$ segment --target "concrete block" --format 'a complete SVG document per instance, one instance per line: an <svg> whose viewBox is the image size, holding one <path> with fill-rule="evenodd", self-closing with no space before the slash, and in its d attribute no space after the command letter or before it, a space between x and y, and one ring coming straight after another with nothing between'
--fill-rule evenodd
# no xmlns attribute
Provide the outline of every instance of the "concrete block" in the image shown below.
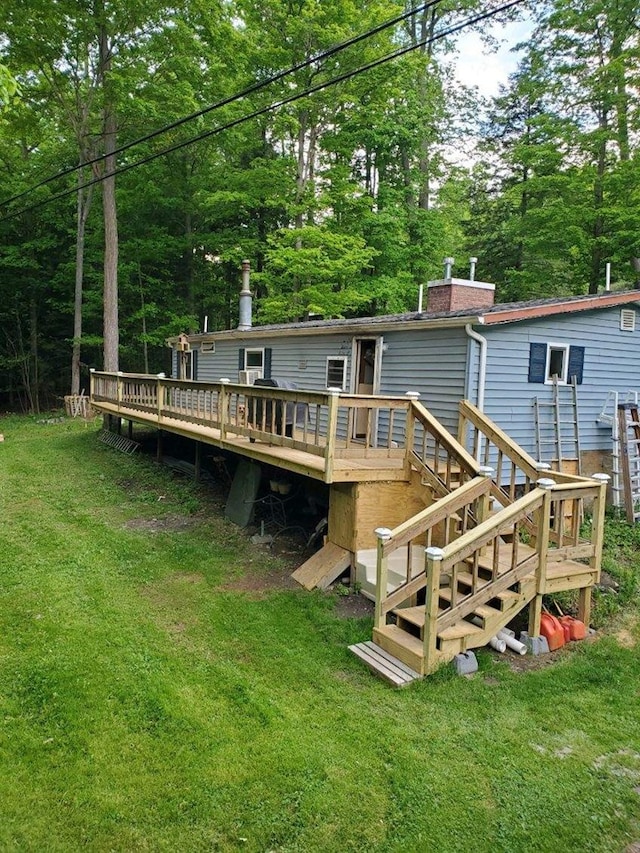
<svg viewBox="0 0 640 853"><path fill-rule="evenodd" d="M530 637L526 631L520 633L520 642L526 645L529 654L536 655L546 654L550 651L547 638L543 636Z"/></svg>
<svg viewBox="0 0 640 853"><path fill-rule="evenodd" d="M467 651L456 655L453 660L453 661L457 674L462 675L467 675L475 673L478 669L478 665L476 657L473 651Z"/></svg>

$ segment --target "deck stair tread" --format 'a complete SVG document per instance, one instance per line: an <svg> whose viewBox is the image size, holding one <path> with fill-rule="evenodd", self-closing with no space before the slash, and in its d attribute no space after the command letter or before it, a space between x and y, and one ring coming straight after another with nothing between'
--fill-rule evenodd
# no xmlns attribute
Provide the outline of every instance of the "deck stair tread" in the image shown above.
<svg viewBox="0 0 640 853"><path fill-rule="evenodd" d="M349 650L361 660L376 674L395 687L404 687L423 676L417 672L380 646L371 641L367 641L349 646Z"/></svg>
<svg viewBox="0 0 640 853"><path fill-rule="evenodd" d="M473 613L483 618L492 618L502 616L502 611L485 604L480 604L475 607ZM441 588L439 591L439 598L449 603L451 602L451 590L447 588ZM457 603L463 602L466 596L460 595Z"/></svg>
<svg viewBox="0 0 640 853"><path fill-rule="evenodd" d="M500 574L510 570L511 566L513 548L512 543L504 542L499 546L498 561L498 570ZM518 561L521 562L535 554L535 548L519 542L518 547ZM492 554L488 552L478 558L479 566L486 570L491 570L492 564Z"/></svg>
<svg viewBox="0 0 640 853"><path fill-rule="evenodd" d="M351 559L351 552L331 542L327 542L321 549L314 554L294 572L292 576L296 581L309 590L316 587L324 589L350 567Z"/></svg>

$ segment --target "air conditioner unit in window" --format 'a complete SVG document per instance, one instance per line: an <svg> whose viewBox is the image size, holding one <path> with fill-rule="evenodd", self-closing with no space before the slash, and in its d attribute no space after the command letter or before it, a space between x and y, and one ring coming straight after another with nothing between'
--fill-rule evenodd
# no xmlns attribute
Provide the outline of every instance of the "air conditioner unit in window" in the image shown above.
<svg viewBox="0 0 640 853"><path fill-rule="evenodd" d="M256 380L262 378L262 371L259 369L248 369L239 371L238 380L240 384L250 385L254 384Z"/></svg>

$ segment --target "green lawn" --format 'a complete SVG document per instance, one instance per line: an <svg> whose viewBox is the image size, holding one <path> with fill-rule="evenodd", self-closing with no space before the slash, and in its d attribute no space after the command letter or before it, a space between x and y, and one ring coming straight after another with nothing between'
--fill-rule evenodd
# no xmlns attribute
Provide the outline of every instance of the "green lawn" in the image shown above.
<svg viewBox="0 0 640 853"><path fill-rule="evenodd" d="M204 491L139 457L127 457L96 443L96 428L77 423L39 424L25 418L0 419L0 514L0 851L436 851L619 851L640 838L640 650L637 620L638 536L623 525L610 523L608 568L622 574L620 595L598 602L599 617L618 620L599 640L574 645L550 666L515 674L505 661L480 653L480 671L473 679L456 678L448 668L404 691L394 691L376 679L346 650L349 643L370 638L371 620L341 618L335 596L292 589L246 592L256 578L283 571L273 556L254 547L225 520ZM169 518L167 528L155 533L139 520ZM192 516L190 525L181 529L180 516Z"/></svg>

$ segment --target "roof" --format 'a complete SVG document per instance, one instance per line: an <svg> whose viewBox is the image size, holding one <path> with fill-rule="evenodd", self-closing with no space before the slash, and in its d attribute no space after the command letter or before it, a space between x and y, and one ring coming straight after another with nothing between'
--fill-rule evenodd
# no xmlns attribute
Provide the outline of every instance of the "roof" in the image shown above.
<svg viewBox="0 0 640 853"><path fill-rule="evenodd" d="M494 325L625 305L640 301L640 290L610 291L596 295L566 296L498 304L486 308L464 309L446 312L409 312L398 314L346 319L315 320L255 326L248 330L233 329L189 335L189 340L194 343L229 338L271 337L285 332L289 335L327 334L339 332L355 333L387 331L409 326L413 329L420 328L444 328L467 325ZM177 341L176 337L168 340L169 345Z"/></svg>

